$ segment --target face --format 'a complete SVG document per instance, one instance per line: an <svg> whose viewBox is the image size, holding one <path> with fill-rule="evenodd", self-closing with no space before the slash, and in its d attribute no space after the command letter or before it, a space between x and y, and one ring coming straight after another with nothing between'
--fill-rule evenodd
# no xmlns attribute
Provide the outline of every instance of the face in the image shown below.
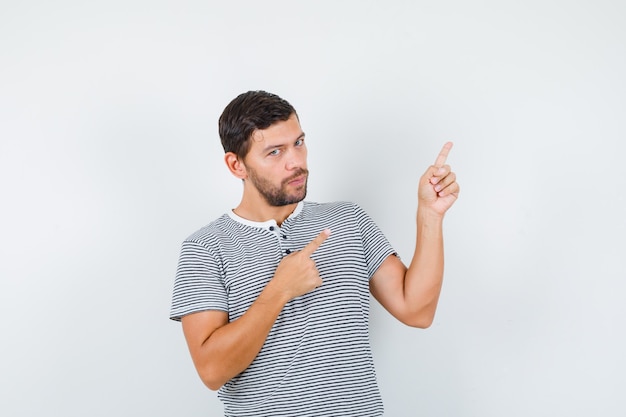
<svg viewBox="0 0 626 417"><path fill-rule="evenodd" d="M306 160L307 152L303 133L296 115L294 113L288 120L276 123L266 129L256 131L253 135L250 149L243 161L248 175L246 179L258 192L270 206L282 206L296 203L302 201L306 195L308 173Z"/></svg>

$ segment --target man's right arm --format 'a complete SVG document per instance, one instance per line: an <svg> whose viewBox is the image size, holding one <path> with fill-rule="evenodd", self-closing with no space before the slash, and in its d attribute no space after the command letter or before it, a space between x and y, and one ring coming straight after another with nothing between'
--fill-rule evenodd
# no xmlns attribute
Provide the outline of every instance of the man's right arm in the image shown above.
<svg viewBox="0 0 626 417"><path fill-rule="evenodd" d="M226 382L247 368L252 362L262 347L268 334L283 307L288 300L280 292L272 291L269 284L241 318L228 323L228 313L221 311L207 311L191 314L182 318L182 326L192 359L200 377L206 386L213 390L217 390Z"/></svg>
<svg viewBox="0 0 626 417"><path fill-rule="evenodd" d="M228 322L227 312L211 310L190 314L182 318L182 325L185 336L196 370L206 386L213 390L217 390L226 382L246 369L259 353L275 321L287 302L320 286L322 282L314 262L310 257L329 235L331 231L327 229L322 232L301 251L292 253L281 260L272 279L244 314L233 322Z"/></svg>

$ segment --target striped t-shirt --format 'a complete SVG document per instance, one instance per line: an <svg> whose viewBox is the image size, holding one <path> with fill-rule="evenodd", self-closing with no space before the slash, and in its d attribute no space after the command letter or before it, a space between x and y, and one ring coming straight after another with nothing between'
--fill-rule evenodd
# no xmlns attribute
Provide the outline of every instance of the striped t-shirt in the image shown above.
<svg viewBox="0 0 626 417"><path fill-rule="evenodd" d="M369 301L369 279L388 256L395 253L388 241L368 215L357 204L342 202L323 204L304 202L278 227L274 220L261 223L251 222L229 212L193 234L183 242L174 287L170 318L177 320L196 311L217 310L228 312L230 322L242 316L272 278L280 260L289 253L300 250L327 227L333 232L312 255L323 283L320 287L287 303L274 324L260 352L248 368L221 387L218 393L227 417L270 416L276 417L335 416L380 416L383 412L382 400L377 385L368 332Z"/></svg>

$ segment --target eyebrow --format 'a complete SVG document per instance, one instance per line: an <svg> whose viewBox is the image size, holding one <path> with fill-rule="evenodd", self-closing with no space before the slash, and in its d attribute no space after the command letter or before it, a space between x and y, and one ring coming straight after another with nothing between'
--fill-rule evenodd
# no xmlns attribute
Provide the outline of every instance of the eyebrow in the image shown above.
<svg viewBox="0 0 626 417"><path fill-rule="evenodd" d="M266 152L272 149L278 148L284 146L284 144L278 144L274 145L271 145L264 148L263 148L261 152ZM298 140L303 139L305 138L305 134L303 131L294 141L294 142Z"/></svg>

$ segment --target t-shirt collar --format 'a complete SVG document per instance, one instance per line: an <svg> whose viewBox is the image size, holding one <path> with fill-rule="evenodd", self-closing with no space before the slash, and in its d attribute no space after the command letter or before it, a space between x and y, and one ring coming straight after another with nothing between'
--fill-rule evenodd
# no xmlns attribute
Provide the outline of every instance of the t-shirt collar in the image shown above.
<svg viewBox="0 0 626 417"><path fill-rule="evenodd" d="M270 226L277 226L276 220L272 219L262 222L258 222L246 219L239 216L232 210L227 211L228 216L235 221L248 226L255 227L266 228ZM289 215L287 219L293 218L297 216L302 210L304 204L302 200L297 205L293 212Z"/></svg>

